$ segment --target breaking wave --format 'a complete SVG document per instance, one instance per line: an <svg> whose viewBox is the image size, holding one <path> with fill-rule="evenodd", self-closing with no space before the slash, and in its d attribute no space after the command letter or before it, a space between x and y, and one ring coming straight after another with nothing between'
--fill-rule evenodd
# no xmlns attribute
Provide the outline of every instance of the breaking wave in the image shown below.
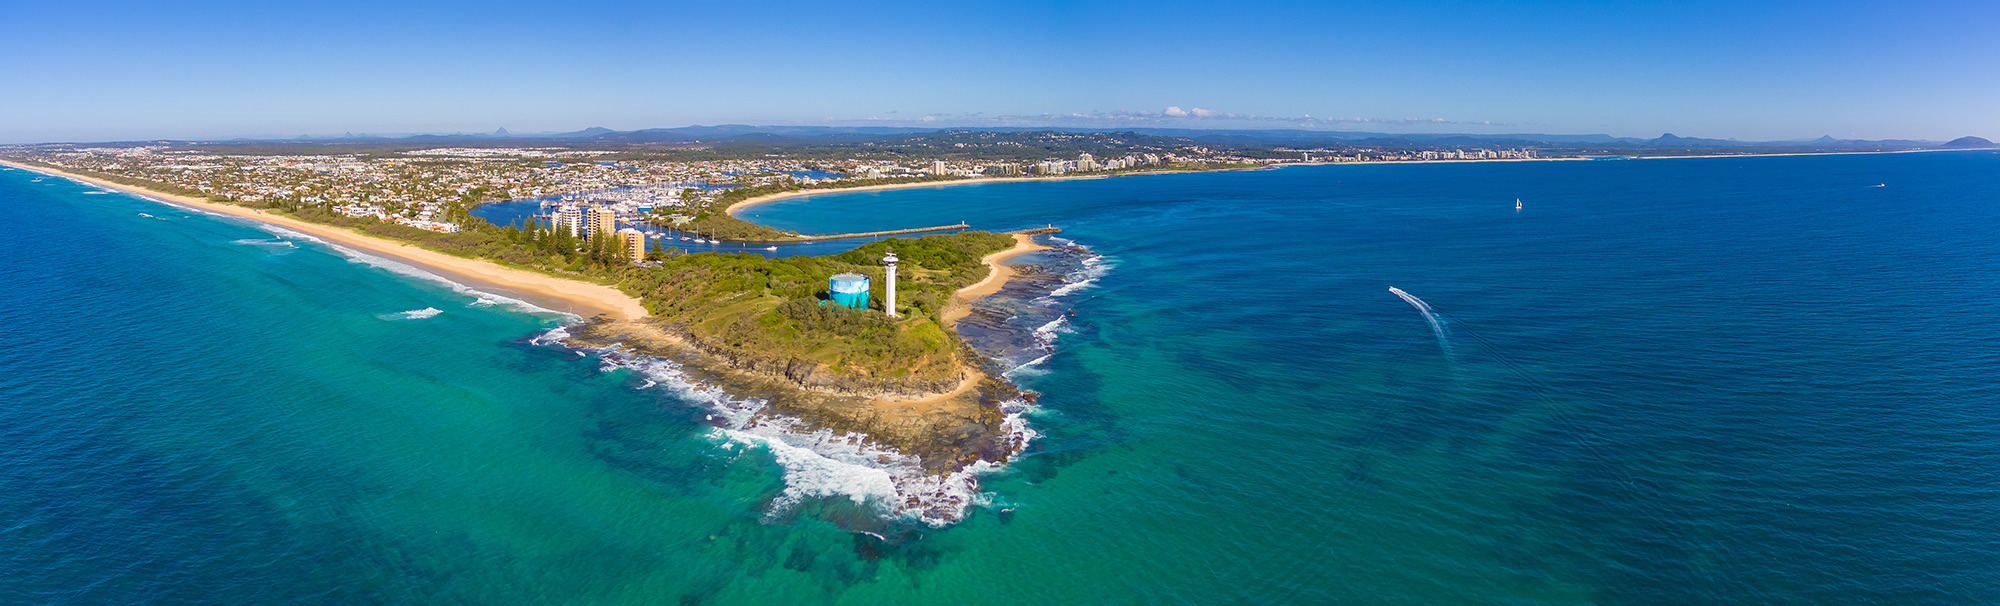
<svg viewBox="0 0 2000 606"><path fill-rule="evenodd" d="M240 245L284 249L296 249L297 245L287 240L280 238L275 238L270 240L258 239L242 239L234 240L230 243Z"/></svg>
<svg viewBox="0 0 2000 606"><path fill-rule="evenodd" d="M1053 345L1060 334L1075 332L1069 325L1068 316L1060 316L1034 330L1033 333L1041 344L1045 346Z"/></svg>
<svg viewBox="0 0 2000 606"><path fill-rule="evenodd" d="M326 241L315 236L278 226L264 223L256 223L258 228L287 240L302 240L311 242L324 244Z"/></svg>
<svg viewBox="0 0 2000 606"><path fill-rule="evenodd" d="M785 488L772 500L765 513L767 521L779 521L794 513L800 504L819 499L842 498L874 510L886 518L910 520L934 527L948 526L964 518L968 509L986 500L980 497L980 478L1004 467L984 460L958 471L940 475L925 471L921 458L873 443L859 434L810 429L794 419L760 413L766 407L766 400L731 396L720 389L695 383L677 362L634 354L615 348L600 351L600 370L631 369L648 380L640 389L661 389L701 408L719 448L740 453L762 448L783 470ZM1002 403L1003 425L1016 452L1039 436L1028 424L1025 416L1034 410L1026 401L1016 400ZM559 327L530 340L536 344L552 344L569 335Z"/></svg>
<svg viewBox="0 0 2000 606"><path fill-rule="evenodd" d="M1081 268L1068 274L1064 277L1065 284L1049 293L1044 298L1050 300L1063 297L1092 287L1101 278L1109 273L1114 266L1107 259L1104 255L1097 254L1083 260Z"/></svg>
<svg viewBox="0 0 2000 606"><path fill-rule="evenodd" d="M543 332L529 339L529 344L537 346L542 346L558 344L567 339L571 336L566 326L559 326Z"/></svg>
<svg viewBox="0 0 2000 606"><path fill-rule="evenodd" d="M1054 353L1048 353L1028 361L1002 372L1002 376L1011 379L1027 376L1040 376L1049 372L1040 366L1053 357Z"/></svg>
<svg viewBox="0 0 2000 606"><path fill-rule="evenodd" d="M408 319L424 319L436 316L443 312L435 308L427 308L402 312L403 316Z"/></svg>
<svg viewBox="0 0 2000 606"><path fill-rule="evenodd" d="M412 310L390 314L384 314L377 317L387 320L414 320L427 319L438 315L443 312L435 308L426 307L422 309Z"/></svg>
<svg viewBox="0 0 2000 606"><path fill-rule="evenodd" d="M504 305L525 313L561 317L566 324L580 322L584 319L576 314L548 309L520 300L478 290L408 264L354 250L337 244L326 243L329 247L345 256L349 262L377 267L395 273L424 280L445 286L455 292L475 297L467 306L479 306ZM309 236L299 234L303 238L317 240Z"/></svg>

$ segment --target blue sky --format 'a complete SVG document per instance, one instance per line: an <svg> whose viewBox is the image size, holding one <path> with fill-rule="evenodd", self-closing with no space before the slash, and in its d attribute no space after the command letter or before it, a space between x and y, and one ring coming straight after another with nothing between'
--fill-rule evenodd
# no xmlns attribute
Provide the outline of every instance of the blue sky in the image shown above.
<svg viewBox="0 0 2000 606"><path fill-rule="evenodd" d="M1725 139L2000 137L2000 2L1412 2L1344 3L1085 2L712 3L473 2L0 2L0 143L361 133L552 131L718 124L1165 126L1195 128L1308 128L1396 132L1677 134Z"/></svg>

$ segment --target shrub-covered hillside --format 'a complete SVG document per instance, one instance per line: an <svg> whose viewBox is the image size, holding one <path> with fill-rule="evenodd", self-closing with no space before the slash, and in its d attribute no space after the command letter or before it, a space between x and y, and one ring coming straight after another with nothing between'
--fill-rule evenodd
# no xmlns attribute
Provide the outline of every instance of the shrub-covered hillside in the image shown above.
<svg viewBox="0 0 2000 606"><path fill-rule="evenodd" d="M873 379L944 380L954 375L957 346L939 317L957 289L981 280L989 271L979 262L983 256L1013 246L1012 236L985 232L963 232L884 240L836 256L769 259L755 254L694 254L671 257L660 267L626 271L619 286L640 297L650 312L663 320L683 326L708 346L765 359L800 359L842 374ZM871 310L856 310L825 304L829 276L847 271L871 276ZM886 288L881 258L890 249L899 255L897 319L882 313Z"/></svg>

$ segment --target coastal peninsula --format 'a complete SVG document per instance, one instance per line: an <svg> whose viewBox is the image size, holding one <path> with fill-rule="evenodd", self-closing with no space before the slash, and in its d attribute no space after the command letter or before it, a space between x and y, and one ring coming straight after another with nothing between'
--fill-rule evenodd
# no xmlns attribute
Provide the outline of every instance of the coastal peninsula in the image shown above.
<svg viewBox="0 0 2000 606"><path fill-rule="evenodd" d="M631 355L670 361L694 384L718 388L755 410L732 410L716 427L728 431L779 424L788 438L809 435L875 445L917 476L899 476L891 509L933 522L957 520L977 466L1005 463L1027 447L1018 414L1036 395L1019 391L958 333L975 300L998 291L1010 279L1009 259L1041 248L1026 233L994 234L962 224L868 232L868 236L900 235L827 256L770 258L761 254L700 252L725 244L804 242L835 237L776 230L735 216L758 204L807 195L1019 182L1384 162L1514 162L1608 157L1519 146L1512 140L1470 149L1341 145L1215 146L1187 138L1115 133L991 133L943 131L893 140L788 149L584 149L563 147L365 148L303 142L249 150L232 143L154 144L103 148L58 144L0 149L13 164L212 213L253 220L436 272L443 277L588 319L560 330L565 345L597 352L611 363ZM897 297L836 301L831 278L888 285L885 259L901 257ZM539 212L482 218L481 206L499 202L537 206ZM939 483L956 483L956 490L932 490Z"/></svg>
<svg viewBox="0 0 2000 606"><path fill-rule="evenodd" d="M973 231L875 242L845 253L823 257L768 258L756 255L678 254L645 265L573 263L575 277L556 275L561 266L513 267L489 259L464 257L350 227L303 220L297 213L225 204L43 166L9 165L140 195L191 209L254 221L423 268L448 278L590 319L567 328L571 347L630 352L674 361L698 382L769 403L758 415L800 423L802 428L854 435L919 460L925 473L952 475L980 462L1003 463L1027 446L1007 428L1002 402L1023 396L952 330L976 299L997 292L1011 274L1004 264L1011 257L1042 249L1027 233L1001 234ZM869 309L850 309L825 300L826 276L853 272L883 279L880 258L892 249L904 259L894 317L875 300ZM919 511L928 520L955 520L964 504L946 496L890 505L899 511ZM525 248L547 247L514 228L487 227Z"/></svg>

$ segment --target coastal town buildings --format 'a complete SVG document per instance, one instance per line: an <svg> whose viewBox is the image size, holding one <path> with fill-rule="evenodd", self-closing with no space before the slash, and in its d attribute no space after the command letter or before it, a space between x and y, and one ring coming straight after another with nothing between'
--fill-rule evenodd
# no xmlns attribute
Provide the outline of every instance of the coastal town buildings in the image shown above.
<svg viewBox="0 0 2000 606"><path fill-rule="evenodd" d="M625 228L617 232L625 258L634 262L643 261L646 257L646 251L647 239L646 234L637 229L631 228Z"/></svg>
<svg viewBox="0 0 2000 606"><path fill-rule="evenodd" d="M1430 149L1330 148L1279 150L1256 156L1195 145L1134 149L1126 153L1079 152L1073 159L980 158L975 156L816 158L769 154L762 158L723 160L607 159L613 151L555 147L435 148L386 153L283 154L225 153L214 147L152 144L123 147L54 145L0 149L7 156L60 168L153 182L180 193L260 207L312 207L343 216L376 220L444 233L462 231L472 208L484 203L539 198L550 201L538 215L544 223L579 237L616 231L623 222L684 222L716 203L731 188L776 185L823 187L887 179L1047 176L1140 170L1248 167L1289 162L1361 162L1504 160L1537 158L1536 149L1434 148ZM1038 144L1072 145L1091 140L1089 133L1035 133ZM994 133L978 133L974 141L996 137ZM1000 149L1019 149L1019 142L1009 142ZM966 149L961 141L942 150Z"/></svg>
<svg viewBox="0 0 2000 606"><path fill-rule="evenodd" d="M566 204L558 207L551 215L551 221L555 229L566 230L574 237L584 235L584 221L583 208L577 205Z"/></svg>
<svg viewBox="0 0 2000 606"><path fill-rule="evenodd" d="M610 208L600 207L593 207L584 211L585 223L584 228L586 232L591 234L610 233L616 229L616 212Z"/></svg>

